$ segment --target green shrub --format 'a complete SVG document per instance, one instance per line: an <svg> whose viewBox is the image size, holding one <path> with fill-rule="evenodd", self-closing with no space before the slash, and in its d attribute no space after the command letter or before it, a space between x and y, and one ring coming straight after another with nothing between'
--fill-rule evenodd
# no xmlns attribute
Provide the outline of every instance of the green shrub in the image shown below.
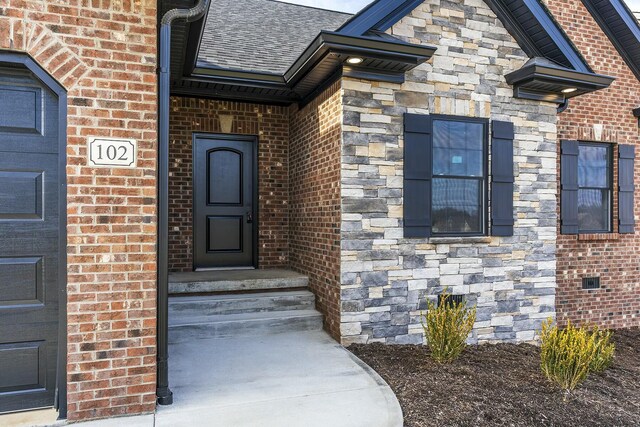
<svg viewBox="0 0 640 427"><path fill-rule="evenodd" d="M431 356L437 363L449 363L456 359L464 349L466 345L466 340L473 327L476 317L476 307L471 308L467 308L465 302L459 302L449 301L451 295L445 290L440 296L440 304L437 305L427 300L427 309L426 313L421 313L422 320L422 324L428 345L431 351Z"/></svg>
<svg viewBox="0 0 640 427"><path fill-rule="evenodd" d="M612 360L615 348L611 341L611 332L600 330L596 327L592 328L584 327L576 328L570 322L565 329L560 329L554 324L551 318L542 324L541 339L541 364L542 370L549 380L557 384L565 390L572 390L592 372L598 372L607 368Z"/></svg>
<svg viewBox="0 0 640 427"><path fill-rule="evenodd" d="M591 333L595 336L596 350L590 366L590 371L595 372L601 372L608 368L613 360L615 349L615 345L611 342L612 332L607 330L600 330L596 325Z"/></svg>

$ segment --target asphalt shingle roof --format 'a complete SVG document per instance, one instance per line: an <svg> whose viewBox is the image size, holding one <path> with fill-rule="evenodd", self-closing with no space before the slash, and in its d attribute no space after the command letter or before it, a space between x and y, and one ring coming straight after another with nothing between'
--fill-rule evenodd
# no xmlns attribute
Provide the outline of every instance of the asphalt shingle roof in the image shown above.
<svg viewBox="0 0 640 427"><path fill-rule="evenodd" d="M345 13L325 10L268 0L212 0L206 23L198 57L198 66L204 66L238 70L282 74L286 71L322 30L336 30L353 15Z"/></svg>

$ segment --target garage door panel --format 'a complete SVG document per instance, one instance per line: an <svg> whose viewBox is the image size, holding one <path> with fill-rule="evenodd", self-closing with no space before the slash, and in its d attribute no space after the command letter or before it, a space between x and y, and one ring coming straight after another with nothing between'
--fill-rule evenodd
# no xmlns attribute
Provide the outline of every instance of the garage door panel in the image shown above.
<svg viewBox="0 0 640 427"><path fill-rule="evenodd" d="M54 93L28 75L22 74L14 74L10 79L5 75L0 75L0 105L9 107L0 109L0 151L9 152L58 153L59 125L58 120L53 120L49 117L57 118L59 114L58 100Z"/></svg>
<svg viewBox="0 0 640 427"><path fill-rule="evenodd" d="M36 153L6 153L1 151L0 160L0 220L9 220L42 219L43 214L50 215L58 215L59 173L59 160L56 155ZM39 218L24 217L24 215L32 215L38 209ZM15 216L10 214L15 211Z"/></svg>
<svg viewBox="0 0 640 427"><path fill-rule="evenodd" d="M11 370L6 369L0 370L0 394L11 392L29 390L34 390L42 391L46 386L46 353L44 341L32 341L30 342L24 342L4 344L0 344L0 366L13 366Z"/></svg>
<svg viewBox="0 0 640 427"><path fill-rule="evenodd" d="M42 135L42 105L43 99L42 88L35 86L21 86L4 84L0 84L0 104L5 105L13 104L13 108L0 112L0 132L15 133L22 133Z"/></svg>
<svg viewBox="0 0 640 427"><path fill-rule="evenodd" d="M44 291L43 287L44 271L44 262L43 257L0 257L0 277L7 278L0 282L0 308L5 306L14 305L37 304L44 304Z"/></svg>
<svg viewBox="0 0 640 427"><path fill-rule="evenodd" d="M57 280L59 272L59 257L55 254L24 252L8 253L0 254L0 316L4 314L6 308L15 311L16 306L36 305L41 306L47 303L51 310L57 310L57 303L59 299L59 291L45 285Z"/></svg>
<svg viewBox="0 0 640 427"><path fill-rule="evenodd" d="M14 171L0 170L0 219L5 220L43 220L43 203L44 199L43 188L43 171Z"/></svg>
<svg viewBox="0 0 640 427"><path fill-rule="evenodd" d="M65 232L61 227L60 195L63 188L60 177L65 171L60 169L59 134L59 109L57 96L28 73L0 68L0 413L54 405L58 343L59 303L60 237Z"/></svg>

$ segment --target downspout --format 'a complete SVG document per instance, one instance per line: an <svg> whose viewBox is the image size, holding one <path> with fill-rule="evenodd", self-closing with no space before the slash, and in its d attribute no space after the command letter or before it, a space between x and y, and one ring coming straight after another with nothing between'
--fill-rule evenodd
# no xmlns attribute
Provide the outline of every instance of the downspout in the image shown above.
<svg viewBox="0 0 640 427"><path fill-rule="evenodd" d="M568 108L569 104L569 100L567 97L557 108L557 113L559 114L563 112Z"/></svg>
<svg viewBox="0 0 640 427"><path fill-rule="evenodd" d="M210 0L200 0L192 9L173 9L167 12L161 19L159 48L158 129L159 134L158 153L158 229L157 258L157 385L156 393L158 405L169 405L173 403L173 395L169 388L168 373L168 193L169 161L169 120L171 25L174 20L181 19L192 22L202 18L209 7Z"/></svg>

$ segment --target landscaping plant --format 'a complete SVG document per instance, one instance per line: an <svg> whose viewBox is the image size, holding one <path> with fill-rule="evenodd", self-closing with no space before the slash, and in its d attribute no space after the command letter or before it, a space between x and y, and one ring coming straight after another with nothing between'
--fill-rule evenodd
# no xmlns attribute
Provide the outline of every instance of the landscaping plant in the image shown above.
<svg viewBox="0 0 640 427"><path fill-rule="evenodd" d="M464 302L450 301L451 296L446 289L440 296L440 303L436 305L427 299L427 313L421 313L423 329L431 352L431 356L437 363L449 363L456 359L466 347L466 340L472 330L476 317L476 307L468 308Z"/></svg>
<svg viewBox="0 0 640 427"><path fill-rule="evenodd" d="M608 368L613 358L615 347L611 340L611 332L595 327L591 328L585 327L576 328L569 322L566 328L561 329L553 323L553 319L549 319L542 324L541 339L541 364L542 370L548 379L568 391L572 390L592 372L598 372Z"/></svg>

